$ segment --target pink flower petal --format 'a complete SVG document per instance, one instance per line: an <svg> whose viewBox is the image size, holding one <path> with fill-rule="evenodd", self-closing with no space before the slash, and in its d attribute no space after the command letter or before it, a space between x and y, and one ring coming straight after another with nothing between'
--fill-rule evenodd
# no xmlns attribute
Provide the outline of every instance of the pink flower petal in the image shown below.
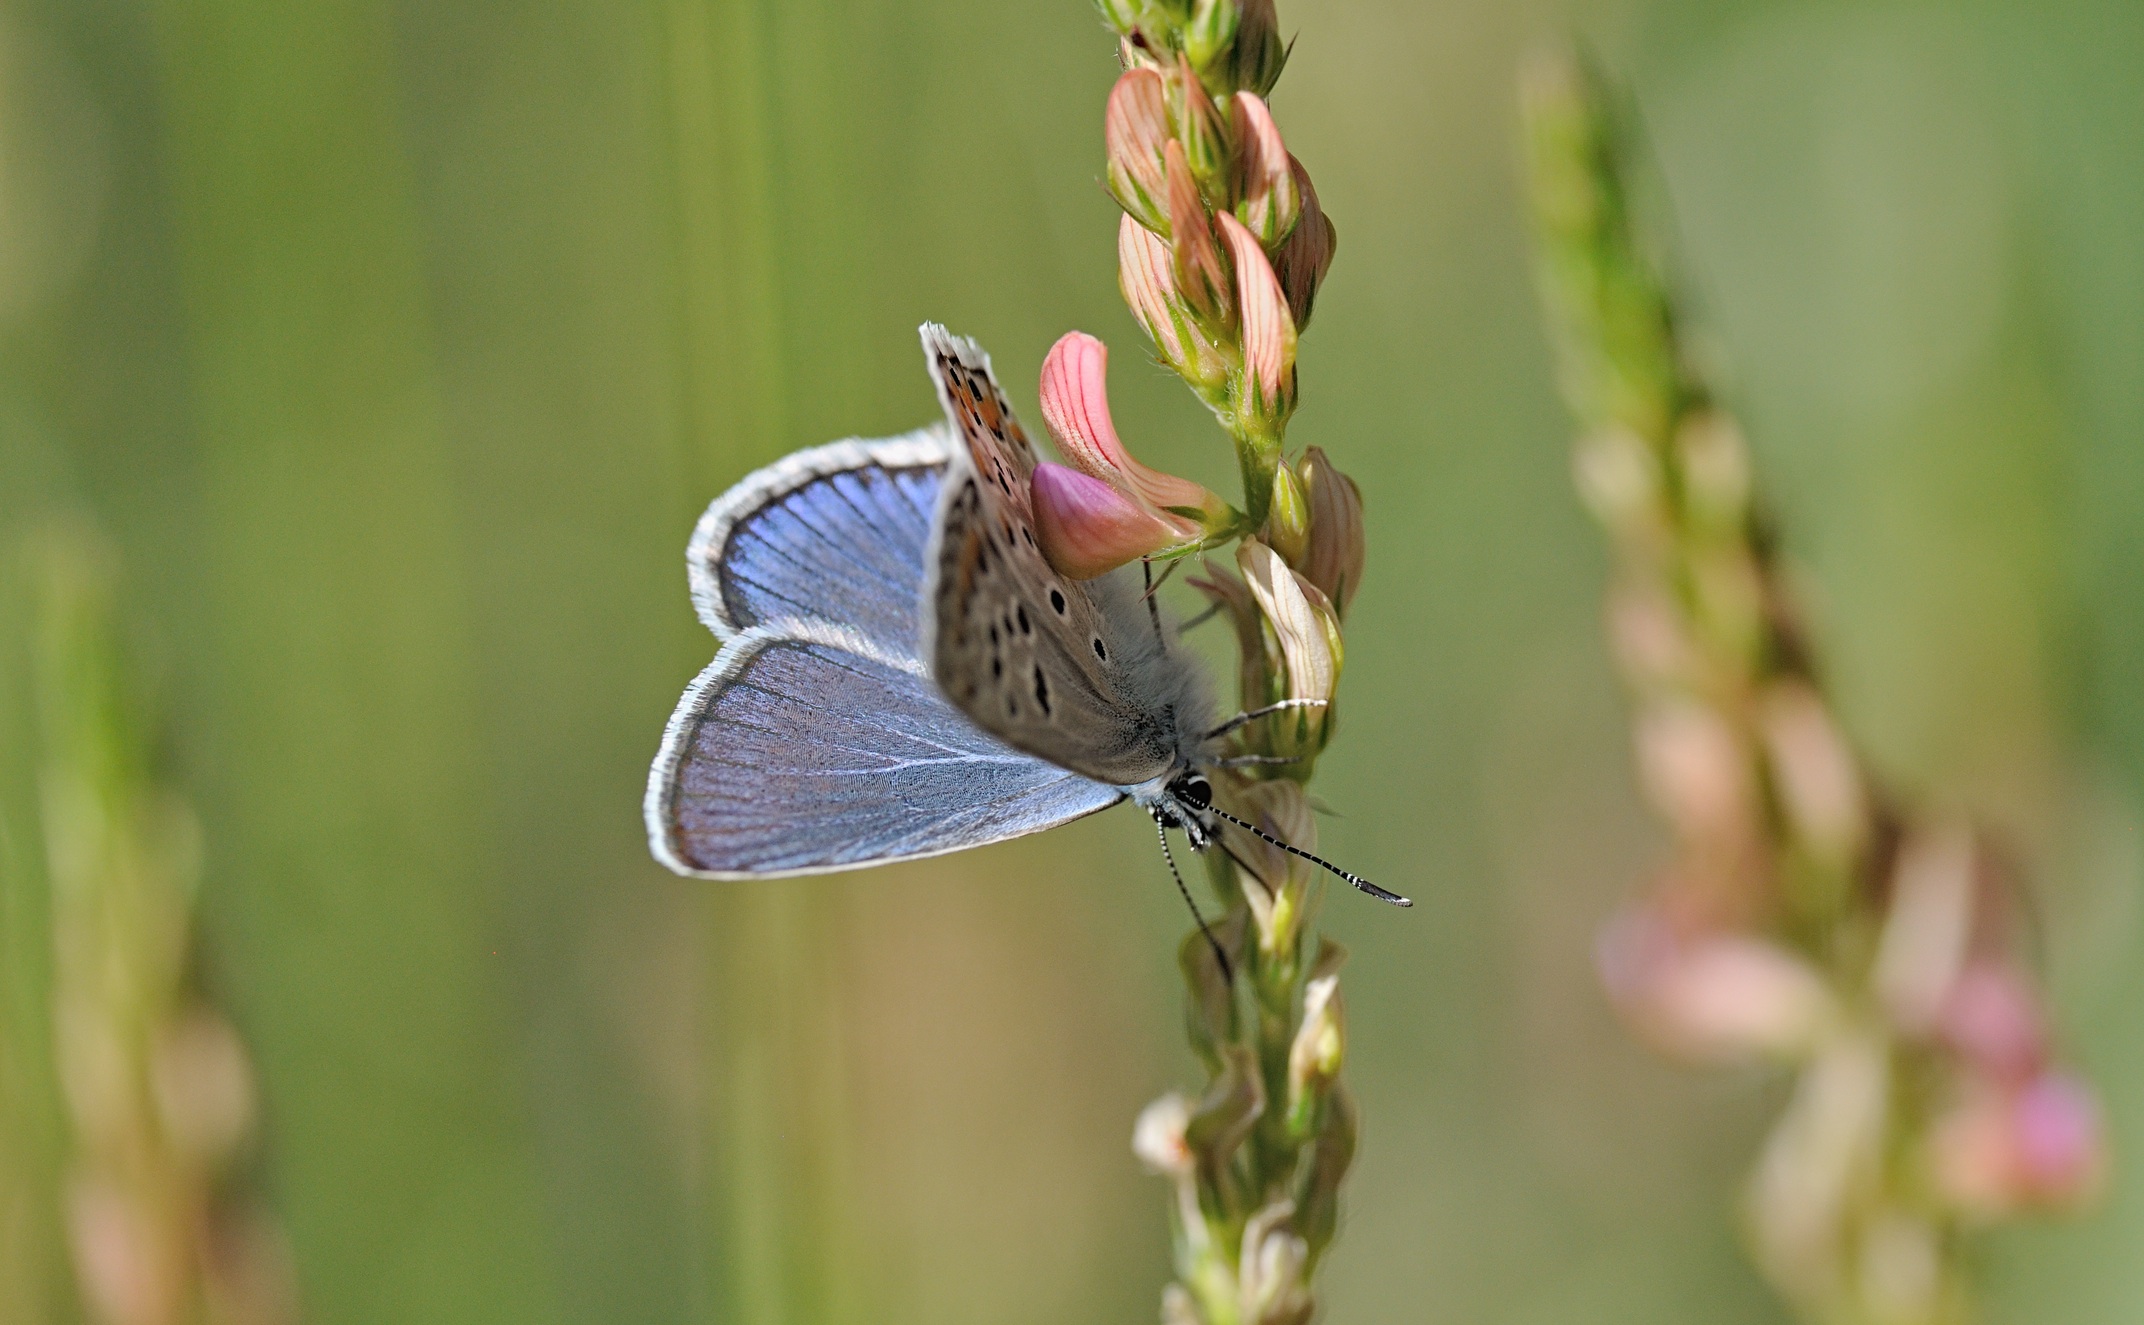
<svg viewBox="0 0 2144 1325"><path fill-rule="evenodd" d="M1040 394L1045 420L1065 459L1084 474L1099 479L1155 509L1154 513L1185 535L1197 531L1197 521L1161 514L1172 508L1223 509L1217 497L1197 483L1148 468L1131 457L1119 438L1111 419L1106 386L1108 349L1097 337L1074 331L1059 339L1042 367Z"/></svg>
<svg viewBox="0 0 2144 1325"><path fill-rule="evenodd" d="M1166 522L1106 482L1061 465L1046 462L1038 465L1029 481L1036 536L1044 556L1057 571L1073 579L1090 579L1183 540L1183 536Z"/></svg>

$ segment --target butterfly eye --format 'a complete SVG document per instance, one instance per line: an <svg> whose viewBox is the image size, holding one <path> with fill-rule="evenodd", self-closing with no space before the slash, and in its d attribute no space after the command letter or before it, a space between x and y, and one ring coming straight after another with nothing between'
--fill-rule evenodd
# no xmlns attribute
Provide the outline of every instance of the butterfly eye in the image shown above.
<svg viewBox="0 0 2144 1325"><path fill-rule="evenodd" d="M1200 775L1193 775L1183 780L1178 789L1177 794L1182 801L1198 810L1204 810L1210 807L1212 799L1212 789L1209 780Z"/></svg>

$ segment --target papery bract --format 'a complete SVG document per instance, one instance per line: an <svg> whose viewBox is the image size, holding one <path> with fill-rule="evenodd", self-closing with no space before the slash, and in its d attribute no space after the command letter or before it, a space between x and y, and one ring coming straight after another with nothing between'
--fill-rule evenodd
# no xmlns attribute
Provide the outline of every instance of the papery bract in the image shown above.
<svg viewBox="0 0 2144 1325"><path fill-rule="evenodd" d="M1308 549L1296 569L1325 593L1342 619L1360 584L1367 558L1361 492L1353 480L1333 466L1321 447L1308 447L1295 471L1309 508L1310 522Z"/></svg>
<svg viewBox="0 0 2144 1325"><path fill-rule="evenodd" d="M1290 160L1300 197L1300 218L1273 261L1298 333L1309 325L1317 292L1330 267L1337 249L1337 231L1322 208L1308 174L1292 156Z"/></svg>

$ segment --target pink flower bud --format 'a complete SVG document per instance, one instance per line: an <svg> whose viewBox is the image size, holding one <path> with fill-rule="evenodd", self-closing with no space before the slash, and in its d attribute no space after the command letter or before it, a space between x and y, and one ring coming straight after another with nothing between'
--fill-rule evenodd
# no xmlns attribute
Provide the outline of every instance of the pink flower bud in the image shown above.
<svg viewBox="0 0 2144 1325"><path fill-rule="evenodd" d="M1039 463L1029 481L1036 537L1044 557L1058 572L1074 579L1090 579L1183 540L1177 531L1141 504L1100 480L1058 464Z"/></svg>
<svg viewBox="0 0 2144 1325"><path fill-rule="evenodd" d="M1639 717L1637 739L1640 770L1645 786L1655 804L1685 839L1703 842L1740 842L1749 832L1757 814L1756 791L1747 754L1735 729L1713 709L1687 699L1653 703Z"/></svg>
<svg viewBox="0 0 2144 1325"><path fill-rule="evenodd" d="M1043 362L1039 394L1046 423L1064 459L1086 475L1101 480L1142 506L1174 530L1180 540L1217 529L1227 522L1227 503L1198 483L1148 468L1129 454L1114 428L1107 395L1107 346L1086 333L1070 332L1059 339Z"/></svg>
<svg viewBox="0 0 2144 1325"><path fill-rule="evenodd" d="M1245 366L1244 409L1282 420L1292 411L1295 397L1296 324L1274 272L1257 238L1232 215L1224 213L1217 218L1236 268L1236 293L1241 312Z"/></svg>
<svg viewBox="0 0 2144 1325"><path fill-rule="evenodd" d="M1172 140L1165 147L1166 178L1165 185L1176 292L1198 317L1225 322L1230 310L1230 279L1206 207L1180 143Z"/></svg>
<svg viewBox="0 0 2144 1325"><path fill-rule="evenodd" d="M1915 829L1900 847L1892 873L1889 902L1872 972L1872 983L1892 1024L1909 1036L1924 1037L1936 1034L1967 957L1975 918L1977 849L1970 827L1962 822L1940 822Z"/></svg>
<svg viewBox="0 0 2144 1325"><path fill-rule="evenodd" d="M1232 130L1236 141L1235 213L1270 252L1293 231L1301 216L1302 198L1291 159L1264 100L1249 92L1238 92L1231 101Z"/></svg>
<svg viewBox="0 0 2144 1325"><path fill-rule="evenodd" d="M1127 213L1149 229L1167 231L1165 144L1171 139L1162 76L1151 69L1130 69L1120 77L1109 98L1105 114L1108 189Z"/></svg>
<svg viewBox="0 0 2144 1325"><path fill-rule="evenodd" d="M1120 221L1119 245L1120 285L1124 298L1153 341L1161 358L1201 393L1211 395L1226 387L1228 364L1198 326L1187 307L1176 293L1173 259L1168 243L1127 214Z"/></svg>

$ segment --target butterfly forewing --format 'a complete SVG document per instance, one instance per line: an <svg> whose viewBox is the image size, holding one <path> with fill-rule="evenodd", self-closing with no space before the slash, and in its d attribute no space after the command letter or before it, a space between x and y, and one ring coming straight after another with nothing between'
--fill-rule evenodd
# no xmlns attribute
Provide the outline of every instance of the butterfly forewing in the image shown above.
<svg viewBox="0 0 2144 1325"><path fill-rule="evenodd" d="M725 641L753 625L790 618L813 619L847 624L886 649L912 652L919 633L918 587L942 472L953 447L952 430L941 424L895 439L838 442L793 454L747 478L713 504L697 526L687 556L694 601L705 624Z"/></svg>
<svg viewBox="0 0 2144 1325"><path fill-rule="evenodd" d="M1170 716L1135 698L1124 669L1134 656L1152 656L1160 639L1131 638L1146 620L1140 612L1105 612L1088 584L1058 575L1041 555L1033 530L1028 481L1035 463L1033 450L991 375L987 357L970 342L928 325L922 335L940 397L957 437L941 491L930 553L925 652L941 690L977 724L1021 749L1098 780L1128 787L1167 773L1178 752Z"/></svg>

